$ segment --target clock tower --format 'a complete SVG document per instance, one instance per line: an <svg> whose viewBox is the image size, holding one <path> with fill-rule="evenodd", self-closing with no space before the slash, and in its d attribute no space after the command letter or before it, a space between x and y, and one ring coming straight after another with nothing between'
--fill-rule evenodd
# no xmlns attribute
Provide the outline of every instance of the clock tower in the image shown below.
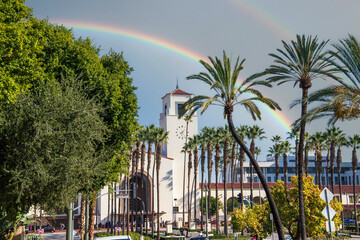
<svg viewBox="0 0 360 240"><path fill-rule="evenodd" d="M181 152L184 145L188 138L198 134L198 119L196 113L192 117L190 122L186 122L183 118L178 118L180 109L185 102L194 96L194 95L181 90L177 87L174 91L166 94L162 99L162 113L160 113L160 127L169 132L168 141L164 146L162 155L173 159L173 170L172 175L173 179L173 199L177 199L177 207L179 207L179 211L183 211L182 205L183 189L184 160L185 164L186 188L187 186L188 156L184 156L184 152ZM193 174L193 168L192 171L190 180L192 184ZM185 211L187 210L187 206L185 206Z"/></svg>

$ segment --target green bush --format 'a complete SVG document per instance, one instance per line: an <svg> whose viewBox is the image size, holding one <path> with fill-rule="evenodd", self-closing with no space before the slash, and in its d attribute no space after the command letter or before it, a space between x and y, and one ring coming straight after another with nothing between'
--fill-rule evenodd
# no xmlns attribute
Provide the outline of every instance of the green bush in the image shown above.
<svg viewBox="0 0 360 240"><path fill-rule="evenodd" d="M94 234L96 238L97 237L102 237L113 236L118 235L110 232L98 232ZM140 236L141 236L139 233L135 232L130 232L129 235L131 236L132 240L140 240ZM144 236L144 240L152 240L152 238L145 235L142 236ZM120 235L122 235L121 233Z"/></svg>

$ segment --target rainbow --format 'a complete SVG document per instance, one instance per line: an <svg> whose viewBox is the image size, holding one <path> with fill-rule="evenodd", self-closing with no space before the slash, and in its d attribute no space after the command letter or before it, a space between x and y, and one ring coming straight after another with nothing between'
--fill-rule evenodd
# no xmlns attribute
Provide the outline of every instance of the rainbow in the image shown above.
<svg viewBox="0 0 360 240"><path fill-rule="evenodd" d="M73 29L90 31L103 33L125 37L133 39L149 44L151 44L178 54L191 60L198 63L200 59L207 59L207 57L185 48L180 46L156 37L137 32L124 28L105 25L94 23L76 21L60 20L55 20L54 22L65 26ZM260 104L286 131L291 132L291 122L282 112L278 111L274 111L261 102Z"/></svg>

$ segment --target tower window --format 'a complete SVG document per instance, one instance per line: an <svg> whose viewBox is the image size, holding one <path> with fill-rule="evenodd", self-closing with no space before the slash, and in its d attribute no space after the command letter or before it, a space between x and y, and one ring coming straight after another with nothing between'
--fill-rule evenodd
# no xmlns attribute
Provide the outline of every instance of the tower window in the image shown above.
<svg viewBox="0 0 360 240"><path fill-rule="evenodd" d="M167 115L167 105L165 103L164 114L165 115Z"/></svg>
<svg viewBox="0 0 360 240"><path fill-rule="evenodd" d="M181 103L177 104L177 113L180 114L180 110L183 105L184 104L179 104Z"/></svg>

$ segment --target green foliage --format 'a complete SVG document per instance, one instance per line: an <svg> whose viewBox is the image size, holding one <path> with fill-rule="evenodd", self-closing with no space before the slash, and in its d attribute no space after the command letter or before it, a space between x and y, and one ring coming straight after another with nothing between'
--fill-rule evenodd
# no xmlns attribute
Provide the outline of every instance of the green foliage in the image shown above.
<svg viewBox="0 0 360 240"><path fill-rule="evenodd" d="M276 185L272 189L273 196L278 208L278 210L284 226L286 228L293 239L298 239L298 223L299 219L298 202L298 184L297 177L293 176L291 179L291 189L285 189L283 181L278 181ZM325 226L326 219L321 213L325 207L326 203L319 197L321 192L317 185L314 184L313 179L314 178L309 175L303 178L304 186L305 213L306 231L310 238L315 238L324 236L326 227ZM333 199L330 204L331 206L337 213L334 218L336 229L337 231L341 222L340 213L342 210L342 204Z"/></svg>
<svg viewBox="0 0 360 240"><path fill-rule="evenodd" d="M25 216L26 213L20 209L16 209L12 208L8 209L5 209L0 206L0 240L7 239L11 239L12 235L13 236L14 232L18 227L23 225L27 225L33 222L33 220L29 220L29 218Z"/></svg>
<svg viewBox="0 0 360 240"><path fill-rule="evenodd" d="M0 190L0 205L7 213L16 216L20 213L26 213L32 205L38 204L50 208L58 208L65 207L76 199L79 192L85 189L93 189L97 179L102 179L107 169L107 162L113 154L113 150L104 145L108 129L99 114L103 108L93 99L87 99L80 87L81 83L74 80L63 79L61 85L54 81L39 87L39 91L33 94L29 93L18 97L17 102L4 105L2 114L3 122L0 128L0 156L2 160L0 170L0 182L4 183ZM9 219L14 222L16 218Z"/></svg>
<svg viewBox="0 0 360 240"><path fill-rule="evenodd" d="M95 234L94 232L94 236L98 238L103 237L114 236L118 235L110 232L96 232ZM131 235L132 240L140 240L140 236L141 236L139 233L135 232L129 232L130 237ZM143 235L144 239L145 240L152 240L152 238L145 235ZM120 235L122 235L121 233L120 231ZM168 239L167 237L166 239Z"/></svg>
<svg viewBox="0 0 360 240"><path fill-rule="evenodd" d="M211 197L211 209L210 207L209 212L210 216L214 216L216 213L216 198L212 196ZM205 217L206 211L206 201L205 196L204 198L200 198L200 206L202 206L204 215ZM223 204L219 199L218 202L219 210L223 209Z"/></svg>
<svg viewBox="0 0 360 240"><path fill-rule="evenodd" d="M229 198L227 201L227 210L229 214L232 212L232 202L234 202L234 211L236 207L237 208L241 207L240 206L240 203L238 202L237 197L233 197L235 198Z"/></svg>
<svg viewBox="0 0 360 240"><path fill-rule="evenodd" d="M251 236L264 238L271 232L270 211L268 204L261 204L263 205L258 205L251 208L246 206L244 209L236 208L234 212L231 214L232 218L231 223L234 231L246 230L251 232Z"/></svg>

